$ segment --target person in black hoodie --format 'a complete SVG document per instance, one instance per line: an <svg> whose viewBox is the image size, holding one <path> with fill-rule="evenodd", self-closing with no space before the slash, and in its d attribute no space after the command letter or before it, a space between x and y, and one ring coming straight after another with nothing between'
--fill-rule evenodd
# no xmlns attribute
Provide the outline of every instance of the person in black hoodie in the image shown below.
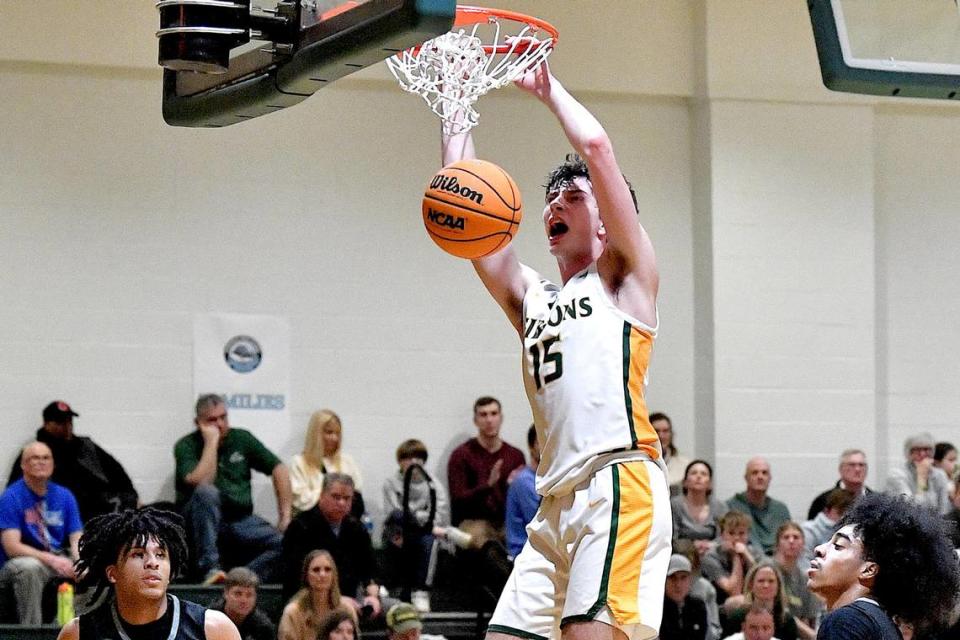
<svg viewBox="0 0 960 640"><path fill-rule="evenodd" d="M80 416L65 402L57 400L50 403L43 410L43 424L36 433L36 439L50 447L54 460L54 472L51 480L69 489L76 496L82 520L86 522L97 516L138 506L138 495L129 477L118 461L88 437L75 435L73 431L73 418ZM8 486L23 476L18 459L14 464L8 479Z"/></svg>

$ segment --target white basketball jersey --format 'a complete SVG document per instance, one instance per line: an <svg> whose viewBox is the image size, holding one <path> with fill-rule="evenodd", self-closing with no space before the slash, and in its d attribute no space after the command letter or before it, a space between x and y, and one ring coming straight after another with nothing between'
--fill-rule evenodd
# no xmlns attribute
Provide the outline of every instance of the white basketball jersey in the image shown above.
<svg viewBox="0 0 960 640"><path fill-rule="evenodd" d="M540 495L561 495L569 492L596 469L618 459L647 458L663 465L659 440L649 421L644 395L647 369L656 330L632 318L616 307L607 295L594 263L560 287L543 279L528 288L523 301L524 343L524 382L535 420L541 451L536 487Z"/></svg>

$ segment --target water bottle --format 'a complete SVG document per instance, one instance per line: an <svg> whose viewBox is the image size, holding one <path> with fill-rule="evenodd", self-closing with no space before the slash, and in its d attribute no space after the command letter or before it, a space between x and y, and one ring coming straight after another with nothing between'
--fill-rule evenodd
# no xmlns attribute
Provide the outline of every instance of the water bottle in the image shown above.
<svg viewBox="0 0 960 640"><path fill-rule="evenodd" d="M57 623L62 626L68 623L75 617L74 602L74 586L69 582L62 582L57 589Z"/></svg>

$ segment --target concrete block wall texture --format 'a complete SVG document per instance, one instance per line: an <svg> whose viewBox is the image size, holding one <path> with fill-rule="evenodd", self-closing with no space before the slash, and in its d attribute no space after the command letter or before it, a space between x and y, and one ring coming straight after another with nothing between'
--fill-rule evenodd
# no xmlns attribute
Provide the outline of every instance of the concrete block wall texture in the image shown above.
<svg viewBox="0 0 960 640"><path fill-rule="evenodd" d="M38 21L34 3L18 0L0 6L0 83L5 116L0 137L0 390L0 421L7 435L0 459L8 462L40 423L39 411L52 398L66 398L81 413L76 430L93 437L125 463L145 500L172 498L172 443L192 426L192 316L217 311L283 315L292 326L291 423L288 432L264 436L284 459L301 449L307 417L315 408L331 407L345 419L345 446L366 468L365 491L378 518L380 481L394 469L394 448L404 437L421 437L431 450L430 466L442 477L446 453L472 432L470 408L475 396L490 393L504 400L506 439L521 446L530 418L520 379L516 338L465 262L440 254L419 226L419 194L438 164L437 123L415 97L400 93L382 67L362 72L283 112L219 132L169 128L159 118L160 72L155 63L153 5L109 0L64 5L64 21ZM767 453L774 466L773 493L802 515L812 496L833 482L839 450L859 445L871 458L870 484L879 485L906 434L926 427L939 437L958 439L953 374L956 252L949 251L960 235L952 215L960 167L948 141L956 138L956 107L832 95L821 86L803 3L633 0L606 3L599 20L585 20L581 4L518 0L499 5L547 17L562 30L552 68L610 130L624 171L637 187L642 220L655 241L661 273L661 336L656 346L648 395L650 407L673 416L681 451L716 461L718 496L741 490L743 462L754 453ZM544 174L568 148L547 110L509 87L481 101L480 155L503 165L520 184L528 209L516 246L526 263L556 277L538 222ZM269 484L258 483L259 511L272 518ZM92 16L107 14L130 27L118 33Z"/></svg>

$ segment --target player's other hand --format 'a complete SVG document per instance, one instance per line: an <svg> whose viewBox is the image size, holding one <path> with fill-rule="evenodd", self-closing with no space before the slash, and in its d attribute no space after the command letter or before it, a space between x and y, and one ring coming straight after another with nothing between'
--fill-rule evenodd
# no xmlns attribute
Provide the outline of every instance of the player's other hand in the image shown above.
<svg viewBox="0 0 960 640"><path fill-rule="evenodd" d="M487 483L488 487L494 487L499 481L501 476L501 472L503 464L503 460L499 459L493 464Z"/></svg>
<svg viewBox="0 0 960 640"><path fill-rule="evenodd" d="M548 62L545 60L527 70L513 82L516 86L534 95L539 99L543 100L549 97L552 84L556 81L549 68ZM529 47L535 47L540 42L536 38L528 37L520 38L508 37L505 42L509 45L516 41L523 41L527 42Z"/></svg>

